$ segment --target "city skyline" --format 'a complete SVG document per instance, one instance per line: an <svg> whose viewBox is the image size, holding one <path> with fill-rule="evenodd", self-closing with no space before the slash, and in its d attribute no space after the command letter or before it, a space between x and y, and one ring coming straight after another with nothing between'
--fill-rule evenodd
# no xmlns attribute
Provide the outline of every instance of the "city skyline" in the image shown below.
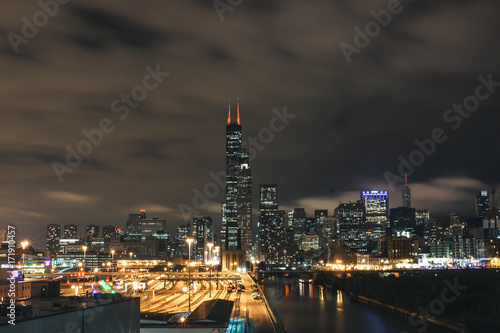
<svg viewBox="0 0 500 333"><path fill-rule="evenodd" d="M200 212L193 216L212 216L215 230L220 228L220 203L224 201L224 188L197 208L192 202L224 167L224 132L227 96L239 97L244 118L246 147L255 152L251 164L254 190L259 184L274 183L280 187L280 211L304 207L309 217L317 208L333 211L339 202L357 201L361 190L389 190L390 209L400 205L401 181L392 189L385 176L387 172L401 177L399 156L407 160L420 145L426 160L408 171L413 208L431 210L431 216L446 218L452 212L466 218L475 216L475 193L499 184L495 152L499 142L496 126L500 99L495 82L487 89L484 81L500 82L498 38L496 34L498 3L405 4L402 12L347 63L339 43L353 43L355 28L373 19L370 12L385 9L387 2L347 4L319 3L313 6L296 1L242 4L220 18L211 3L188 2L172 5L152 1L149 7L113 2L71 1L16 53L7 37L7 32L21 33L24 16L31 18L40 8L37 2L6 4L6 17L0 25L4 34L1 56L3 113L6 124L0 149L2 172L0 219L18 227L20 237L44 246L47 224L76 224L81 231L88 225L125 225L128 214L145 209L150 215L166 220L170 232L186 220L178 206L184 204ZM442 120L455 103L463 103L482 83L481 93L491 92L474 113L451 121ZM95 140L91 153L73 166L66 165L67 147L74 151L89 136ZM132 106L120 101L122 94L131 94L146 82L147 97ZM54 161L72 169L58 176L53 167ZM258 199L253 191L253 222L256 227ZM104 129L102 139L91 133L96 128ZM438 128L446 129L446 141L441 133L430 134Z"/></svg>

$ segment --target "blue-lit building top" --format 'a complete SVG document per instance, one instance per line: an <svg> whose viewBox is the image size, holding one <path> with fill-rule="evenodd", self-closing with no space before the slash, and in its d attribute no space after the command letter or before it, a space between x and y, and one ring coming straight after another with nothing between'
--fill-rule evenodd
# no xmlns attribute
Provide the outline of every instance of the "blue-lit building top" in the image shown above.
<svg viewBox="0 0 500 333"><path fill-rule="evenodd" d="M388 191L373 190L369 191L361 191L361 202L364 204L366 212L366 221L369 225L369 228L381 231L385 228L390 226L389 221L389 196Z"/></svg>

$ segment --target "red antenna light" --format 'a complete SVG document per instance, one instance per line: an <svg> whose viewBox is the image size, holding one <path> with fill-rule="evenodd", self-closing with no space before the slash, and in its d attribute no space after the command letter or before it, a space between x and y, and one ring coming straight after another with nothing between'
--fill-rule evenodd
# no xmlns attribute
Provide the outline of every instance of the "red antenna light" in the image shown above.
<svg viewBox="0 0 500 333"><path fill-rule="evenodd" d="M227 124L228 126L231 122L231 117L230 102L230 97L229 97L228 112L228 117Z"/></svg>
<svg viewBox="0 0 500 333"><path fill-rule="evenodd" d="M239 97L237 100L237 124L240 125L241 125L240 118L239 103Z"/></svg>

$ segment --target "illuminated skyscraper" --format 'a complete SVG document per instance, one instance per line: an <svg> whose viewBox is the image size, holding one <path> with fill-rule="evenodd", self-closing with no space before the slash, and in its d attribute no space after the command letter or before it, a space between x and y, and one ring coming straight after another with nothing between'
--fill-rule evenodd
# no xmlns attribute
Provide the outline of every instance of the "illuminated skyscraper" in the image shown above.
<svg viewBox="0 0 500 333"><path fill-rule="evenodd" d="M230 106L229 104L228 115L226 130L226 194L225 201L222 205L221 242L222 249L231 250L251 250L251 171L249 163L249 154L248 150L242 148L242 129L239 110L239 102L238 100L236 122L232 122Z"/></svg>
<svg viewBox="0 0 500 333"><path fill-rule="evenodd" d="M306 213L304 208L295 208L293 212L293 237L294 241L299 245L301 241L301 237L306 234L307 230L306 229Z"/></svg>
<svg viewBox="0 0 500 333"><path fill-rule="evenodd" d="M363 204L359 202L355 203L342 203L335 209L334 214L337 220L337 224L336 237L342 240L343 244L349 247L353 252L366 253L368 252L368 246L367 227L365 217L365 208Z"/></svg>
<svg viewBox="0 0 500 333"><path fill-rule="evenodd" d="M99 237L99 226L97 225L88 225L86 228L86 243L89 244L90 244L93 238L95 238Z"/></svg>
<svg viewBox="0 0 500 333"><path fill-rule="evenodd" d="M57 224L49 224L47 227L47 232L46 243L47 248L51 251L58 251L59 247L60 238L61 232L61 226Z"/></svg>
<svg viewBox="0 0 500 333"><path fill-rule="evenodd" d="M405 185L402 189L402 207L412 208L411 207L411 191L409 187L408 186L407 180L407 176L405 173Z"/></svg>
<svg viewBox="0 0 500 333"><path fill-rule="evenodd" d="M129 214L129 218L127 222L127 234L132 235L140 235L141 233L141 221L145 219L146 219L146 212L145 210L141 210L139 214Z"/></svg>
<svg viewBox="0 0 500 333"><path fill-rule="evenodd" d="M410 238L417 235L416 230L416 211L414 208L402 207L398 207L390 209L390 228L392 236L401 237L406 237Z"/></svg>
<svg viewBox="0 0 500 333"><path fill-rule="evenodd" d="M70 225L64 225L63 238L66 239L74 239L76 238L77 230L77 225L73 224L68 224Z"/></svg>
<svg viewBox="0 0 500 333"><path fill-rule="evenodd" d="M283 263L285 259L284 250L285 252L286 226L287 224L285 211L278 211L278 192L276 184L260 184L259 211L259 219L258 224L260 249L261 259L269 263Z"/></svg>
<svg viewBox="0 0 500 333"><path fill-rule="evenodd" d="M490 202L489 191L481 191L477 193L476 198L476 216L479 218L490 218L492 209L491 208Z"/></svg>
<svg viewBox="0 0 500 333"><path fill-rule="evenodd" d="M249 160L248 150L244 149L242 151L242 162L240 171L238 175L238 183L237 188L238 192L237 207L237 214L238 224L241 236L241 249L246 251L248 256L251 254L252 246L252 178Z"/></svg>
<svg viewBox="0 0 500 333"><path fill-rule="evenodd" d="M207 243L213 243L214 240L213 235L213 225L212 218L208 217L193 217L192 220L191 231L191 235L195 242L193 246L194 252L194 257L196 261L205 261L205 251L208 251Z"/></svg>
<svg viewBox="0 0 500 333"><path fill-rule="evenodd" d="M315 225L315 230L321 238L323 236L324 226L324 220L328 215L328 210L316 210L314 211Z"/></svg>
<svg viewBox="0 0 500 333"><path fill-rule="evenodd" d="M141 237L141 241L145 241L147 237L151 237L155 233L159 231L165 231L166 229L166 220L163 219L161 220L157 218L152 218L154 219L142 219L140 223Z"/></svg>
<svg viewBox="0 0 500 333"><path fill-rule="evenodd" d="M118 235L117 231L118 231L116 226L112 225L107 225L103 227L103 235L105 247L105 251L108 252L110 251L110 247L111 239L112 237L116 237Z"/></svg>
<svg viewBox="0 0 500 333"><path fill-rule="evenodd" d="M365 206L366 214L366 221L368 224L368 228L374 230L383 232L386 228L390 226L389 217L389 197L387 191L361 191L361 200Z"/></svg>
<svg viewBox="0 0 500 333"><path fill-rule="evenodd" d="M181 225L176 228L175 239L175 253L180 256L188 256L188 247L186 241L186 239L189 237L190 231L189 223L188 225Z"/></svg>

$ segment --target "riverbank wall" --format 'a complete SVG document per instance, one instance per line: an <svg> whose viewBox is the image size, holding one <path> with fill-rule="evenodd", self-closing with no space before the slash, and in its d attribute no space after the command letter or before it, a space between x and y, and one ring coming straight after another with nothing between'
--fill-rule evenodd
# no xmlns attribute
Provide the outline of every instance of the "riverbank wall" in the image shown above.
<svg viewBox="0 0 500 333"><path fill-rule="evenodd" d="M454 325L441 320L434 319L419 315L419 314L386 304L368 298L363 296L357 296L357 299L361 302L368 304L387 310L405 317L406 318L412 318L413 323L426 321L434 325L446 328L455 332L466 333L470 332L466 327L462 326Z"/></svg>

